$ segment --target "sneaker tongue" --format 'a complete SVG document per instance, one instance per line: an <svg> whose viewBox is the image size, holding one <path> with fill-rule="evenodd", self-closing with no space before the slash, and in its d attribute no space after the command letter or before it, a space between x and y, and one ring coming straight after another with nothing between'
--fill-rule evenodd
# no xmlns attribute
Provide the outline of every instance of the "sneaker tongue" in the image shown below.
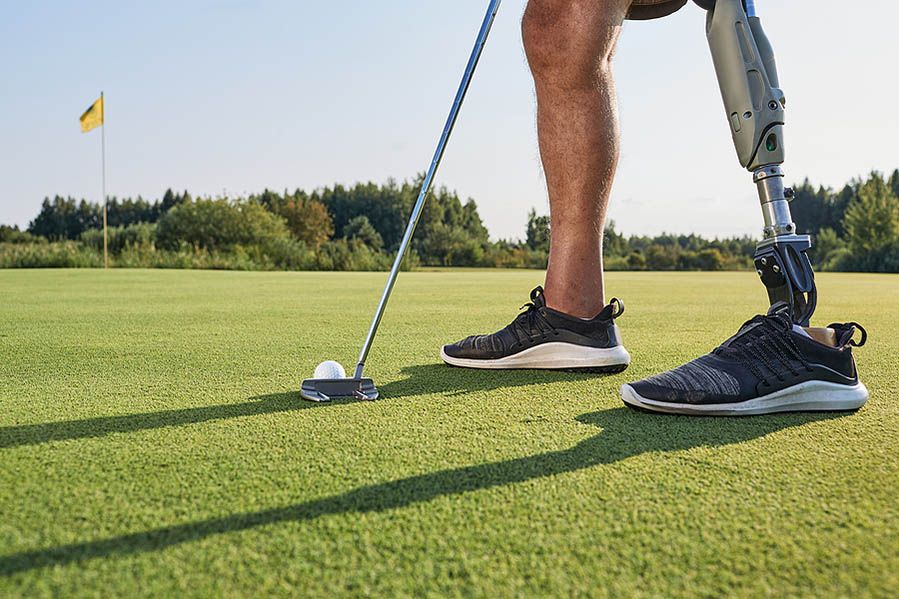
<svg viewBox="0 0 899 599"><path fill-rule="evenodd" d="M769 309L767 317L779 321L785 329L792 329L794 325L792 311L789 305L785 302L777 302Z"/></svg>
<svg viewBox="0 0 899 599"><path fill-rule="evenodd" d="M789 304L784 301L778 301L771 305L767 313L768 316L776 316L785 313L789 316L790 308Z"/></svg>
<svg viewBox="0 0 899 599"><path fill-rule="evenodd" d="M749 335L753 330L761 324L760 322L756 321L747 323L734 335L722 343L719 347L724 348L730 346Z"/></svg>

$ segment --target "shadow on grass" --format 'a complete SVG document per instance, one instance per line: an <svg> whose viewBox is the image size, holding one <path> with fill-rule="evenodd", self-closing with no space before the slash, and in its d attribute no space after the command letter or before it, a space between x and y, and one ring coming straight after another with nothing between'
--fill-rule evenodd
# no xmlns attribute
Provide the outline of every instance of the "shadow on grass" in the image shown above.
<svg viewBox="0 0 899 599"><path fill-rule="evenodd" d="M0 449L54 441L101 437L113 433L124 433L186 425L224 419L292 411L323 405L305 401L299 396L299 392L286 392L255 397L245 402L126 415L102 417L38 424L0 427Z"/></svg>
<svg viewBox="0 0 899 599"><path fill-rule="evenodd" d="M580 423L601 428L601 432L567 449L496 462L453 468L363 487L327 497L286 506L251 512L238 513L108 538L0 556L0 575L8 576L20 572L53 565L62 565L93 559L149 552L214 536L282 522L304 521L330 515L372 512L395 509L445 496L450 496L572 472L614 462L649 452L667 452L699 447L716 447L744 442L784 429L836 417L831 414L788 414L745 419L662 417L635 412L622 407L583 415L577 418Z"/></svg>
<svg viewBox="0 0 899 599"><path fill-rule="evenodd" d="M55 441L102 437L114 433L124 433L201 423L217 420L300 410L309 408L350 403L358 400L342 399L327 403L307 402L300 397L298 392L286 392L255 397L244 402L144 413L37 424L0 427L0 449ZM540 371L515 371L509 372L483 371L451 368L441 364L409 366L401 370L408 378L387 384L379 389L383 399L399 399L415 395L441 393L451 395L514 386L522 386L566 380L584 380L598 375Z"/></svg>
<svg viewBox="0 0 899 599"><path fill-rule="evenodd" d="M403 398L409 396L429 394L456 395L481 391L489 391L503 388L520 387L568 381L600 380L611 376L596 373L537 370L482 370L451 367L441 363L410 366L402 368L401 373L407 377L378 387L383 399Z"/></svg>

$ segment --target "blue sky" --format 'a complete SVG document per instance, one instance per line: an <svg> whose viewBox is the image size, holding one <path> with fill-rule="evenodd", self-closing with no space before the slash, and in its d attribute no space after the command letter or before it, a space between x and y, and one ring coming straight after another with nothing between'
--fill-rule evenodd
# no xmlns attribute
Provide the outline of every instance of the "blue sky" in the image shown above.
<svg viewBox="0 0 899 599"><path fill-rule="evenodd" d="M99 131L81 135L77 118L103 89L107 100L108 193L158 198L168 186L205 195L236 195L257 191L409 177L426 168L487 3L481 0L413 1L199 1L131 3L86 1L80 2L18 2L5 7L0 27L0 129L0 223L28 224L45 195L61 194L100 199ZM761 219L753 186L736 161L703 32L703 12L692 4L668 19L625 26L616 63L623 131L623 157L612 199L611 216L626 233L697 232L707 235L759 234ZM899 86L895 63L899 50L894 28L899 18L897 3L882 0L852 3L829 0L756 1L776 49L788 102L788 176L835 186L873 169L890 170L899 166ZM528 209L548 210L536 145L533 92L517 29L525 0L505 0L437 181L476 199L493 237L522 237Z"/></svg>

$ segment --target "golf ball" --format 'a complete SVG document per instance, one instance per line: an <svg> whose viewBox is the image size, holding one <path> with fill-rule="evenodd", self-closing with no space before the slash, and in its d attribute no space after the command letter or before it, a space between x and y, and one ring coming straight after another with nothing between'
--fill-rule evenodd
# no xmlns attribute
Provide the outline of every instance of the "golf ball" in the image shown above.
<svg viewBox="0 0 899 599"><path fill-rule="evenodd" d="M319 364L315 369L314 374L314 378L319 379L337 379L346 377L345 371L341 364L332 360L328 360Z"/></svg>

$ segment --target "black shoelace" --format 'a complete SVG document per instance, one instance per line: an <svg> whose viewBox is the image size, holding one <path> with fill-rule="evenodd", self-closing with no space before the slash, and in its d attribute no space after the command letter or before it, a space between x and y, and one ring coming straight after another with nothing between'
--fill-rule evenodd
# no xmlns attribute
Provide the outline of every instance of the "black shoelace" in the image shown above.
<svg viewBox="0 0 899 599"><path fill-rule="evenodd" d="M531 291L531 301L521 307L524 311L509 325L509 330L518 345L522 345L525 338L529 343L539 336L544 339L550 334L557 335L559 334L555 327L550 323L543 312L542 307L536 304L543 291L540 286Z"/></svg>
<svg viewBox="0 0 899 599"><path fill-rule="evenodd" d="M747 332L735 339L728 345L717 348L714 353L720 356L734 358L750 370L767 387L771 387L770 374L779 381L784 382L788 373L795 377L801 375L796 366L797 361L808 373L813 370L790 335L792 324L774 316L759 315L746 322L741 329L754 324L756 329ZM769 374L764 373L766 368Z"/></svg>

